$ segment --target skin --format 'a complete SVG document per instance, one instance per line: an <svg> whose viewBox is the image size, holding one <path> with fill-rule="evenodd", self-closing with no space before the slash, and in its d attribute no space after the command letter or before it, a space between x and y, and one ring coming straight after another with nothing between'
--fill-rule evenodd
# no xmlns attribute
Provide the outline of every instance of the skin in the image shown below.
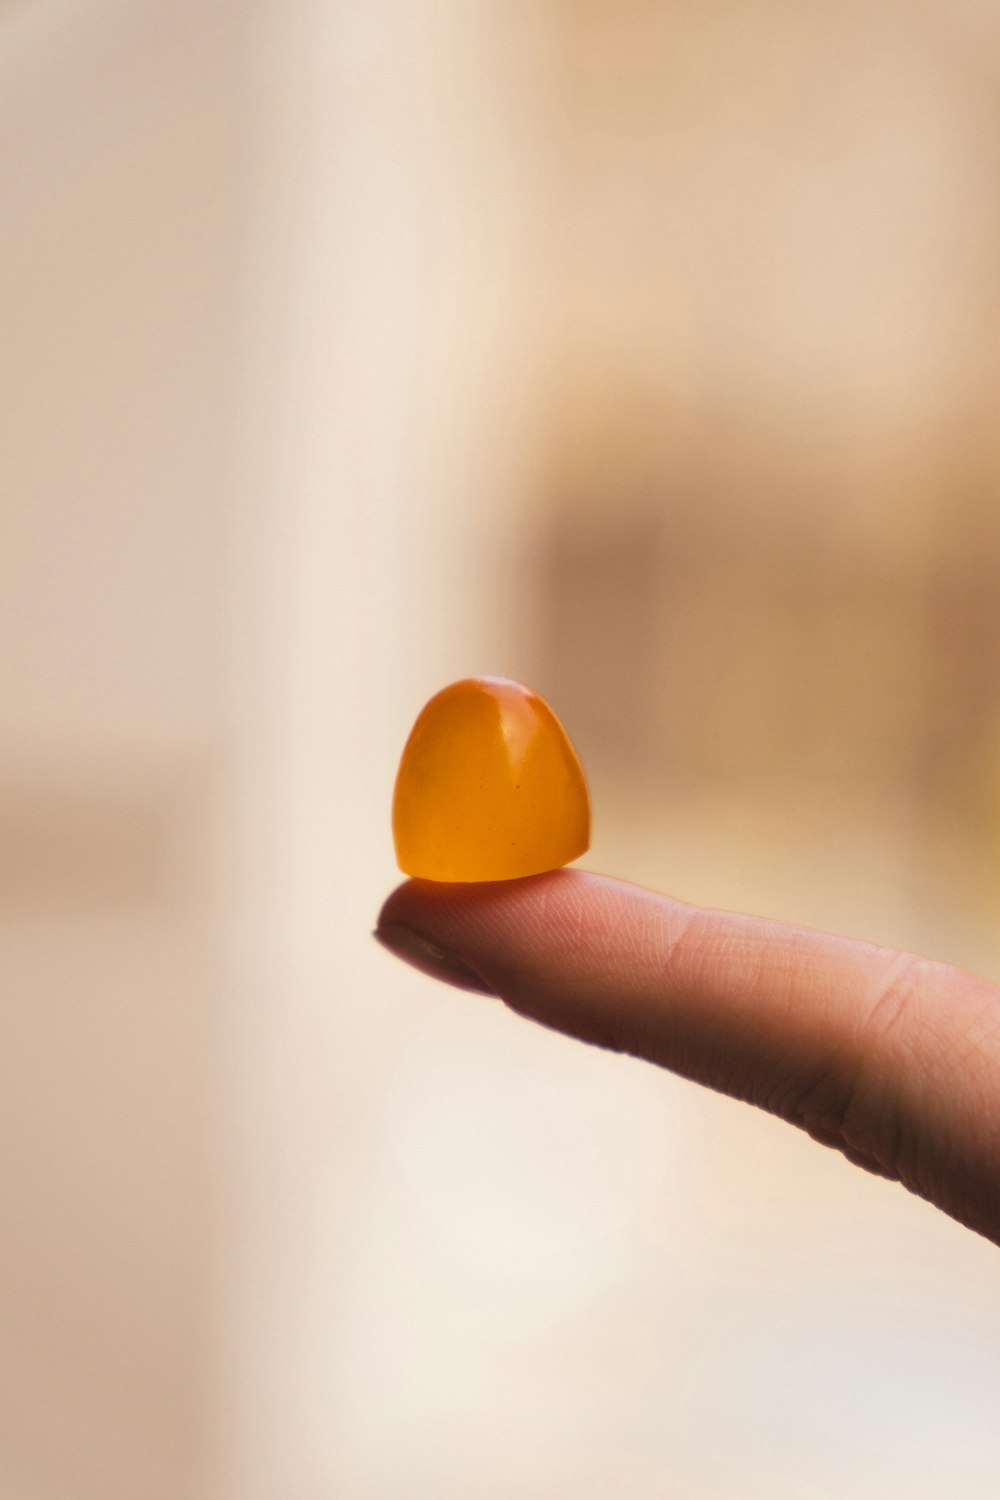
<svg viewBox="0 0 1000 1500"><path fill-rule="evenodd" d="M589 1043L633 1055L762 1108L803 1129L859 1166L899 1182L966 1225L1000 1245L1000 988L964 970L901 952L769 920L690 906L656 892L581 870L563 869L518 880L454 886L412 879L398 888L383 905L375 935L390 951L423 971L457 986L497 996L515 1012Z"/></svg>

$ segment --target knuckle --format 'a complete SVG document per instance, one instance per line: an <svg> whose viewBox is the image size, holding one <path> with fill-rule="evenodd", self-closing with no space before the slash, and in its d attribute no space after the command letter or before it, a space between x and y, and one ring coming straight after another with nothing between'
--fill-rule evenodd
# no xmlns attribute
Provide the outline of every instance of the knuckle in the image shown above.
<svg viewBox="0 0 1000 1500"><path fill-rule="evenodd" d="M926 961L909 954L897 954L883 974L872 1001L858 1024L854 1036L796 1104L796 1122L817 1140L839 1150L851 1162L883 1176L898 1177L906 1152L902 1112L893 1082L892 1054L903 1047L906 1022L923 980Z"/></svg>

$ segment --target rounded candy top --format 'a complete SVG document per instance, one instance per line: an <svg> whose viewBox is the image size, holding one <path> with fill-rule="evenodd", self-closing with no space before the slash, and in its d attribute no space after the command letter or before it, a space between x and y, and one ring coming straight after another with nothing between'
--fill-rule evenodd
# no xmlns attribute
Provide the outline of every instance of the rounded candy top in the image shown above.
<svg viewBox="0 0 1000 1500"><path fill-rule="evenodd" d="M548 704L530 689L508 679L487 677L463 679L439 691L422 710L405 745L395 785L392 819L397 862L404 874L441 882L475 882L513 879L561 867L587 850L590 836L589 797L583 771L562 725Z"/></svg>

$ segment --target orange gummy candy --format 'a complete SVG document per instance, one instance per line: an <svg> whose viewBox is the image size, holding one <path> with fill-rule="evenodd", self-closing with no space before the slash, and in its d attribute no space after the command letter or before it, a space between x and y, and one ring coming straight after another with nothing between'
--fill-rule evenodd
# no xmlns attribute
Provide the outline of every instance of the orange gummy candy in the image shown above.
<svg viewBox="0 0 1000 1500"><path fill-rule="evenodd" d="M399 869L411 876L441 882L500 881L539 873L563 866L589 847L590 817L588 789L578 758L557 716L541 697L513 680L485 677L460 680L437 693L421 711L404 748L395 785L392 820Z"/></svg>

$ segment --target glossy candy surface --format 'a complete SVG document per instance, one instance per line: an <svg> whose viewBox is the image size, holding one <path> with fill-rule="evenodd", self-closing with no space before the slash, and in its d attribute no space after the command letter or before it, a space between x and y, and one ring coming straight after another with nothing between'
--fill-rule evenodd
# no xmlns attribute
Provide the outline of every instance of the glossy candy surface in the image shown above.
<svg viewBox="0 0 1000 1500"><path fill-rule="evenodd" d="M581 766L563 727L547 703L530 689L505 678L468 678L444 688L430 700L419 715L403 751L395 786L392 820L397 862L406 875L442 882L469 882L506 880L559 868L588 849L590 833L589 795Z"/></svg>

